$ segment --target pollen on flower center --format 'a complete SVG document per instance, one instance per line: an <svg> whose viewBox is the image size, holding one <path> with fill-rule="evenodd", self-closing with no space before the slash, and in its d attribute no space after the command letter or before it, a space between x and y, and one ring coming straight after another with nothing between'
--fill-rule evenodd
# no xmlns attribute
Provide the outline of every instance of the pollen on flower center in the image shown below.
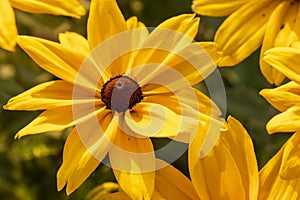
<svg viewBox="0 0 300 200"><path fill-rule="evenodd" d="M101 90L101 98L102 100L105 104L107 109L111 109L111 110L119 112L123 112L131 108L138 103L143 99L143 96L141 88L137 82L131 78L127 76L118 75L118 76L113 77L104 84Z"/></svg>

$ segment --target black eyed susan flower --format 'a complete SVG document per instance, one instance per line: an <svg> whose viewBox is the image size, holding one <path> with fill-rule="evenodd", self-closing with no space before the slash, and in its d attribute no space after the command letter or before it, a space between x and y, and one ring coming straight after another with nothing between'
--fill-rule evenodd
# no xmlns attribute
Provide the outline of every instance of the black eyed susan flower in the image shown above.
<svg viewBox="0 0 300 200"><path fill-rule="evenodd" d="M258 199L298 199L300 190L299 167L299 133L295 133L282 147L274 157L259 171L252 141L246 130L236 119L229 117L228 120L227 131L222 132L216 144L211 151L204 157L200 156L202 142L203 142L201 134L197 135L191 144L189 151L189 166L191 181L180 172L171 166L166 167L157 171L155 179L155 189L153 193L153 199L188 199L193 200L202 199L206 200L233 199L257 200ZM124 192L120 191L115 193L107 195L102 199L130 199Z"/></svg>
<svg viewBox="0 0 300 200"><path fill-rule="evenodd" d="M40 84L11 99L4 108L12 110L44 110L41 114L29 124L17 133L16 138L31 134L53 131L59 131L70 127L74 127L68 136L64 148L62 165L57 174L58 191L65 186L68 195L81 185L97 167L104 158L108 154L116 178L122 189L133 199L150 199L154 189L156 162L153 147L150 137L167 137L184 142L189 142L195 133L199 131L198 124L205 124L211 121L219 123L221 113L209 98L191 86L201 81L213 71L216 67L213 61L199 43L192 41L198 31L199 19L192 14L185 14L171 18L163 22L150 33L146 27L134 17L125 21L115 0L92 0L90 10L87 29L88 39L78 34L70 32L59 35L59 43L28 36L18 36L17 43L32 59L44 69L61 79ZM211 54L212 58L217 60L219 56L214 43L201 43Z"/></svg>
<svg viewBox="0 0 300 200"><path fill-rule="evenodd" d="M59 0L48 1L46 0L1 0L0 3L0 47L9 51L14 51L16 43L17 31L15 16L13 8L15 8L27 12L40 14L44 14L63 15L78 18L86 13L84 7L76 0L63 1Z"/></svg>
<svg viewBox="0 0 300 200"><path fill-rule="evenodd" d="M263 60L263 56L266 50L275 47L288 47L294 42L299 40L299 8L299 1L293 0L265 0L261 1L255 0L246 1L242 0L224 1L217 1L195 0L193 6L195 13L212 16L225 16L229 15L227 19L221 24L216 33L214 40L218 45L224 56L219 63L220 66L232 66L237 64L242 61L261 46L260 67L263 74L268 81L273 84L280 85L285 77L282 73Z"/></svg>

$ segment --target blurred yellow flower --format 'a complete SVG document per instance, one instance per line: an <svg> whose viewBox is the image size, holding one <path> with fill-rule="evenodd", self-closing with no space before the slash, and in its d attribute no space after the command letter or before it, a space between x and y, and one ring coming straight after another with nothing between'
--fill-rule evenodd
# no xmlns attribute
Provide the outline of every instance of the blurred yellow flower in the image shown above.
<svg viewBox="0 0 300 200"><path fill-rule="evenodd" d="M88 34L88 40L78 34L69 32L59 35L59 43L28 36L18 36L17 43L32 59L44 69L61 79L40 84L11 99L4 108L11 110L45 110L29 124L17 133L16 137L19 138L26 135L52 131L59 131L74 126L66 141L63 156L63 163L57 174L58 191L65 186L68 195L80 186L97 167L108 153L111 165L120 186L131 198L144 199L149 199L154 189L155 167L155 156L153 146L149 137L167 137L184 142L189 142L194 133L198 131L198 125L202 120L204 124L212 118L219 119L221 113L209 98L191 86L201 81L213 71L216 67L213 61L199 43L193 43L193 39L197 33L200 19L193 14L184 14L169 19L163 22L149 34L147 28L134 17L125 21L123 16L115 0L92 0L90 10L87 28ZM212 54L213 59L218 59L215 43L202 43Z"/></svg>
<svg viewBox="0 0 300 200"><path fill-rule="evenodd" d="M291 80L291 81L279 87L272 89L263 89L260 93L272 106L281 112L272 118L267 124L267 130L269 133L282 132L292 132L300 130L300 123L299 125L300 117L300 72L299 68L300 50L300 43L296 42L290 47L281 47L273 48L269 50L265 53L264 60L273 66Z"/></svg>
<svg viewBox="0 0 300 200"><path fill-rule="evenodd" d="M86 13L84 7L76 0L70 0L66 1L60 0L1 0L0 3L0 47L6 50L10 51L14 51L16 44L17 30L15 16L13 8L15 8L27 12L40 14L44 14L63 15L78 18Z"/></svg>
<svg viewBox="0 0 300 200"><path fill-rule="evenodd" d="M250 137L245 129L235 118L228 117L228 130L222 133L212 151L205 158L200 158L201 141L202 135L197 135L189 150L189 166L191 181L177 170L170 166L156 172L155 183L155 188L153 194L152 199L159 199L214 200L251 199L255 200L259 199L263 200L268 199L298 199L300 188L300 163L299 158L300 148L299 133L295 133L283 146L277 154L258 172L258 168L253 145ZM98 199L131 199L123 192L121 191L116 193L110 194Z"/></svg>
<svg viewBox="0 0 300 200"><path fill-rule="evenodd" d="M215 35L214 41L218 44L220 49L223 53L223 57L219 63L219 66L234 66L242 61L261 46L260 67L263 74L269 82L276 85L280 85L284 79L284 75L263 60L263 56L266 50L275 47L289 47L294 41L299 41L300 31L299 8L299 1L291 0L252 0L248 1L242 0L232 0L228 1L212 0L195 0L192 7L196 13L203 15L216 16L229 16L221 25L218 29Z"/></svg>

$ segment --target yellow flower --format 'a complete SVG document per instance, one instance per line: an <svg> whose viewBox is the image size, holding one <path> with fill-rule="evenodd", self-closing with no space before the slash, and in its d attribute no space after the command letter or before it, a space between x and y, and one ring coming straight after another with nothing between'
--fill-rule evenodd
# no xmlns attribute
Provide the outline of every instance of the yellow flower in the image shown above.
<svg viewBox="0 0 300 200"><path fill-rule="evenodd" d="M272 106L281 112L275 116L269 121L267 125L267 129L269 133L282 132L292 132L300 130L299 119L300 121L300 103L299 105L300 97L300 72L299 67L300 52L299 54L300 47L300 43L298 42L291 45L294 47L281 47L273 48L267 51L264 58L265 61L272 65L279 71L289 78L291 81L279 87L272 89L263 89L260 93Z"/></svg>
<svg viewBox="0 0 300 200"><path fill-rule="evenodd" d="M232 66L238 64L261 46L260 67L263 74L270 83L280 85L284 79L284 75L263 60L263 56L266 50L275 47L288 47L294 42L299 40L300 29L298 28L300 25L300 21L298 17L300 13L298 8L299 6L299 1L291 0L252 0L248 1L242 0L221 1L217 0L210 1L204 0L194 0L193 10L199 14L214 16L229 16L221 25L217 31L214 40L218 45L224 56L219 63L220 66Z"/></svg>
<svg viewBox="0 0 300 200"><path fill-rule="evenodd" d="M253 145L250 137L247 132L243 127L236 119L229 117L228 122L228 130L222 133L212 151L205 157L201 159L200 155L202 136L199 134L192 143L189 150L189 166L191 181L177 170L170 166L157 171L155 181L155 189L153 195L153 199L181 199L202 200L251 199L255 200L260 199L298 199L300 188L300 167L299 154L300 148L299 133L295 133L283 146L277 154L258 172L257 164ZM97 199L129 199L123 191L111 194Z"/></svg>
<svg viewBox="0 0 300 200"><path fill-rule="evenodd" d="M110 163L121 188L133 199L149 199L153 193L155 172L155 158L153 146L149 137L167 137L187 143L197 130L200 122L204 124L214 118L213 122L217 122L221 113L208 97L190 86L201 81L213 71L216 67L204 49L197 43L192 43L193 39L198 31L199 19L192 14L185 14L168 19L162 23L150 33L147 28L134 17L125 21L123 16L115 0L92 0L87 28L88 40L78 34L69 32L59 35L60 43L53 42L29 36L18 36L17 43L32 59L44 69L61 79L40 84L11 99L4 108L12 110L44 110L38 117L17 133L16 137L19 138L26 135L52 131L58 131L74 126L65 143L63 155L63 162L57 174L58 190L62 189L66 184L67 195L79 187L96 168L107 154L109 154ZM203 43L209 51L213 51L217 48L214 43ZM212 58L217 59L219 53L213 53Z"/></svg>
<svg viewBox="0 0 300 200"><path fill-rule="evenodd" d="M82 5L76 0L67 0L69 1L55 0L50 1L48 0L1 0L0 3L0 47L9 51L14 51L16 45L17 29L15 19L14 8L27 12L40 14L44 14L63 15L78 18L86 13L86 12Z"/></svg>

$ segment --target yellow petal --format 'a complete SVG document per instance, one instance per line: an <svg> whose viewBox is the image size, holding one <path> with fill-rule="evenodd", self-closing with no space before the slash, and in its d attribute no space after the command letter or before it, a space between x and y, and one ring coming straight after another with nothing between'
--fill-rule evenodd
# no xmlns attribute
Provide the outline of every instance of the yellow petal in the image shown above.
<svg viewBox="0 0 300 200"><path fill-rule="evenodd" d="M144 92L146 88L143 87L149 84L153 84L151 89L155 89L155 86L164 87L168 87L171 91L175 91L192 86L200 82L213 72L215 70L216 66L214 62L204 48L203 48L197 43L193 43L181 49L177 49L178 52L172 53L173 49L168 50L156 49L152 48L139 50L136 57L134 61L134 67L131 72L136 78L138 82L142 87Z"/></svg>
<svg viewBox="0 0 300 200"><path fill-rule="evenodd" d="M199 42L199 43L208 53L214 62L215 63L218 65L218 64L221 59L223 55L224 54L220 51L219 50L217 43L213 42Z"/></svg>
<svg viewBox="0 0 300 200"><path fill-rule="evenodd" d="M280 169L280 177L285 180L292 180L298 178L300 178L300 161L299 157L300 153L300 137L299 132L297 132L286 142L282 157L282 163Z"/></svg>
<svg viewBox="0 0 300 200"><path fill-rule="evenodd" d="M242 61L257 49L261 45L265 31L266 27L266 23L275 7L281 2L279 1L264 0L266 1L252 1L247 4L239 9L228 17L222 24L217 31L214 40L218 45L219 49L224 53L222 59L219 63L219 66L232 66L237 64Z"/></svg>
<svg viewBox="0 0 300 200"><path fill-rule="evenodd" d="M275 43L275 47L285 46L288 47L293 43L299 41L300 31L300 27L299 29L300 22L299 18L300 14L299 9L299 2L295 1L297 2L288 3L288 11L285 12L285 16L282 16L282 23L279 29L280 30L276 38Z"/></svg>
<svg viewBox="0 0 300 200"><path fill-rule="evenodd" d="M62 0L10 0L11 5L15 8L19 9L23 11L34 13L45 14L62 15L69 16L77 18L80 18L83 14L84 16L86 12L84 8L78 1L79 0L70 0L66 1Z"/></svg>
<svg viewBox="0 0 300 200"><path fill-rule="evenodd" d="M202 15L209 16L213 16L218 17L223 16L227 16L238 9L238 8L242 6L248 2L247 0L230 0L226 1L220 0L193 0L192 9L195 13Z"/></svg>
<svg viewBox="0 0 300 200"><path fill-rule="evenodd" d="M81 35L77 33L73 32L66 32L64 33L60 33L59 36L59 40L61 44L70 48L75 48L73 49L79 50L79 48L81 53L86 55L87 56L90 52L88 44L87 39L85 38Z"/></svg>
<svg viewBox="0 0 300 200"><path fill-rule="evenodd" d="M265 52L264 60L271 65L290 79L298 83L300 83L300 70L298 66L300 55L299 49L290 47L277 47L269 50Z"/></svg>
<svg viewBox="0 0 300 200"><path fill-rule="evenodd" d="M133 17L128 18L126 22L128 30L130 30L131 38L131 45L132 51L133 51L140 48L148 36L149 34L147 27L141 22L140 21L139 22L137 17L133 16ZM137 52L131 52L134 54ZM128 63L129 66L132 64ZM134 57L134 55L131 56Z"/></svg>
<svg viewBox="0 0 300 200"><path fill-rule="evenodd" d="M193 88L193 93L194 93L196 97L198 102L193 102L194 100L194 96L190 96L192 95L188 89L186 89L182 90L177 93L176 94L180 95L181 99L179 100L181 101L197 110L199 110L201 114L205 114L205 115L213 117L217 119L220 117L221 117L222 113L218 106L215 103L215 102L203 93L198 90ZM182 97L184 97L185 95L185 98ZM194 107L197 106L199 107Z"/></svg>
<svg viewBox="0 0 300 200"><path fill-rule="evenodd" d="M4 0L0 1L0 28L1 26L0 33L0 47L6 50L11 51L15 51L17 33L17 29L15 19L15 15L14 11L11 6L9 0Z"/></svg>
<svg viewBox="0 0 300 200"><path fill-rule="evenodd" d="M163 22L156 27L151 33L152 38L153 37L158 34L160 33L161 29L168 29L173 30L179 33L183 34L188 37L192 39L194 39L198 31L198 27L200 22L200 18L196 17L196 15L194 14L183 14L168 19Z"/></svg>
<svg viewBox="0 0 300 200"><path fill-rule="evenodd" d="M182 118L177 114L171 110L166 107L159 104L139 102L133 109L133 111L127 111L125 114L125 119L126 123L130 129L136 133L146 137L172 137L177 135L181 128Z"/></svg>
<svg viewBox="0 0 300 200"><path fill-rule="evenodd" d="M141 22L139 22L137 17L135 16L133 16L126 20L126 22L128 30L138 28L146 28L146 26Z"/></svg>
<svg viewBox="0 0 300 200"><path fill-rule="evenodd" d="M184 14L171 18L165 21L160 24L152 31L147 39L144 43L142 48L152 48L158 51L158 49L176 53L184 48L192 42L197 33L200 19L196 18L194 14Z"/></svg>
<svg viewBox="0 0 300 200"><path fill-rule="evenodd" d="M44 69L56 76L64 80L72 83L76 80L77 72L85 58L81 53L78 53L78 51L60 44L42 39L37 38L28 36L18 36L17 42L24 51L38 64Z"/></svg>
<svg viewBox="0 0 300 200"><path fill-rule="evenodd" d="M58 190L62 190L62 189L67 183L67 193L68 195L80 186L85 180L96 168L100 163L100 161L96 159L90 154L88 152L85 147L82 143L81 140L76 131L75 127L69 135L66 141L64 148L63 159L63 163L57 173L57 184ZM83 165L80 165L80 161L84 157L89 160ZM73 179L72 183L70 180L72 176L76 176L76 179L72 178Z"/></svg>
<svg viewBox="0 0 300 200"><path fill-rule="evenodd" d="M67 106L71 106L76 104L101 101L94 98L92 99L86 99L82 92L82 99L72 99L73 91L73 85L65 81L60 80L56 81L52 81L40 84L10 99L8 103L4 107L5 109L14 110L38 110L53 109L59 107Z"/></svg>
<svg viewBox="0 0 300 200"><path fill-rule="evenodd" d="M89 176L96 168L107 154L111 144L111 142L115 136L117 128L115 121L112 119L112 115L107 113L110 111L104 110L99 115L99 123L95 123L91 120L86 121L76 126L73 130L69 135L65 144L64 150L63 161L62 165L57 173L57 184L58 190L61 190L66 184L67 186L66 190L68 195L78 188ZM101 129L98 128L100 124Z"/></svg>
<svg viewBox="0 0 300 200"><path fill-rule="evenodd" d="M256 199L258 190L258 178L257 165L252 143L250 138L240 123L230 117L228 120L228 131L222 133L216 144L210 152L205 157L201 158L203 142L203 134L197 134L190 147L189 152L189 167L192 181L198 194L201 199ZM205 126L205 130L210 127Z"/></svg>
<svg viewBox="0 0 300 200"><path fill-rule="evenodd" d="M180 116L181 122L179 131L176 136L175 131L171 133L176 137L172 137L172 139L177 141L189 143L199 127L199 123L205 124L209 122L213 123L215 127L219 127L219 128L223 126L223 121L221 118L222 113L216 104L209 98L198 90L191 88L186 88L182 90L177 91L173 93L168 93L166 87L164 92L160 90L156 88L155 90L151 91L151 93L146 93L142 102L146 102L163 105L165 107L171 110ZM179 121L177 122L173 121L176 123L180 123ZM150 120L148 124L151 124ZM136 113L132 113L133 115ZM178 125L175 126L178 127Z"/></svg>
<svg viewBox="0 0 300 200"><path fill-rule="evenodd" d="M70 106L66 106L68 107L63 107L47 110L42 113L37 117L30 123L22 129L16 134L15 138L19 138L24 136L27 135L40 133L54 131L60 131L65 129L74 125L73 115L72 112L72 107Z"/></svg>
<svg viewBox="0 0 300 200"><path fill-rule="evenodd" d="M88 28L88 42L91 51L98 45L102 42L114 35L122 32L127 30L127 26L124 18L115 0L94 0L91 2L87 30Z"/></svg>
<svg viewBox="0 0 300 200"><path fill-rule="evenodd" d="M195 190L190 180L178 170L171 165L170 164L166 165L166 164L168 164L161 160L156 160L160 163L157 165L162 165L167 166L156 171L155 178L155 190L153 195L153 199L160 199L155 196L162 197L161 199L173 199L198 200L199 198L197 195Z"/></svg>
<svg viewBox="0 0 300 200"><path fill-rule="evenodd" d="M261 71L265 77L271 84L276 83L274 84L279 85L281 83L284 78L285 77L274 68L263 60L263 58L265 51L269 49L274 47L276 39L277 36L282 26L285 14L287 13L287 10L289 6L290 2L286 1L282 1L277 7L271 15L269 20L268 21L264 38L260 54L260 67ZM284 44L279 44L282 45Z"/></svg>
<svg viewBox="0 0 300 200"><path fill-rule="evenodd" d="M176 54L171 56L165 60L162 64L167 65L165 66L170 66L172 71L174 70L180 73L181 79L184 79L189 82L190 86L194 85L202 81L208 76L216 69L216 65L214 61L210 56L206 50L197 43L192 43L185 48L181 50ZM174 72L166 71L159 76L165 76L165 79ZM167 80L171 82L175 82L175 80ZM180 84L179 82L175 84ZM176 83L171 83L174 84Z"/></svg>
<svg viewBox="0 0 300 200"><path fill-rule="evenodd" d="M298 105L296 105L288 109L282 113L278 114L275 116L268 122L266 127L269 134L270 133L271 134L277 132L293 132L300 129L300 123L299 125L300 115L300 106Z"/></svg>
<svg viewBox="0 0 300 200"><path fill-rule="evenodd" d="M251 139L247 132L240 122L232 117L227 118L228 124L228 131L222 133L221 138L227 148L231 154L240 172L245 192L246 199L250 199L257 200L259 182L258 177L258 167L254 150L253 144Z"/></svg>
<svg viewBox="0 0 300 200"><path fill-rule="evenodd" d="M169 132L175 135L172 139L182 142L189 142L197 131L199 127L199 123L205 123L213 118L218 119L222 115L219 109L207 96L195 89L187 88L183 90L177 91L173 94L169 93L154 95L148 95L144 97L143 101L156 104L159 104L169 109L177 114L180 118L177 117L177 119L182 121L176 121L175 118L170 119L175 121L170 124L174 123L178 125L173 125L173 130L176 127L181 128L175 132L170 130L166 132ZM169 119L165 119L168 124ZM150 125L153 121L149 122ZM177 124L180 123L180 126ZM152 116L150 113L150 117Z"/></svg>
<svg viewBox="0 0 300 200"><path fill-rule="evenodd" d="M115 138L113 142L114 144L109 151L109 155L112 168L116 178L120 186L126 193L129 196L133 199L150 199L152 195L154 189L155 173L155 157L153 148L151 140L148 138L142 138L134 137L132 132L128 131L124 132L120 129Z"/></svg>
<svg viewBox="0 0 300 200"><path fill-rule="evenodd" d="M189 150L190 154L189 159L189 168L192 182L194 185L200 199L245 199L245 192L243 187L242 180L240 173L230 153L227 149L222 142L219 141L214 147L212 151L205 157L200 160L200 150L197 151L195 147L191 146Z"/></svg>
<svg viewBox="0 0 300 200"><path fill-rule="evenodd" d="M273 89L264 89L260 91L260 95L262 95L273 107L282 112L283 112L289 108L299 103L300 101L300 85L292 81L290 81L290 82L279 87L277 87Z"/></svg>
<svg viewBox="0 0 300 200"><path fill-rule="evenodd" d="M268 162L259 173L260 184L259 191L259 195L258 199L261 200L270 199L291 199L295 200L299 198L300 181L299 177L298 179L290 180L284 180L280 178L279 172L281 164L283 151L284 151L285 145L283 145L283 146L277 154L271 158Z"/></svg>

